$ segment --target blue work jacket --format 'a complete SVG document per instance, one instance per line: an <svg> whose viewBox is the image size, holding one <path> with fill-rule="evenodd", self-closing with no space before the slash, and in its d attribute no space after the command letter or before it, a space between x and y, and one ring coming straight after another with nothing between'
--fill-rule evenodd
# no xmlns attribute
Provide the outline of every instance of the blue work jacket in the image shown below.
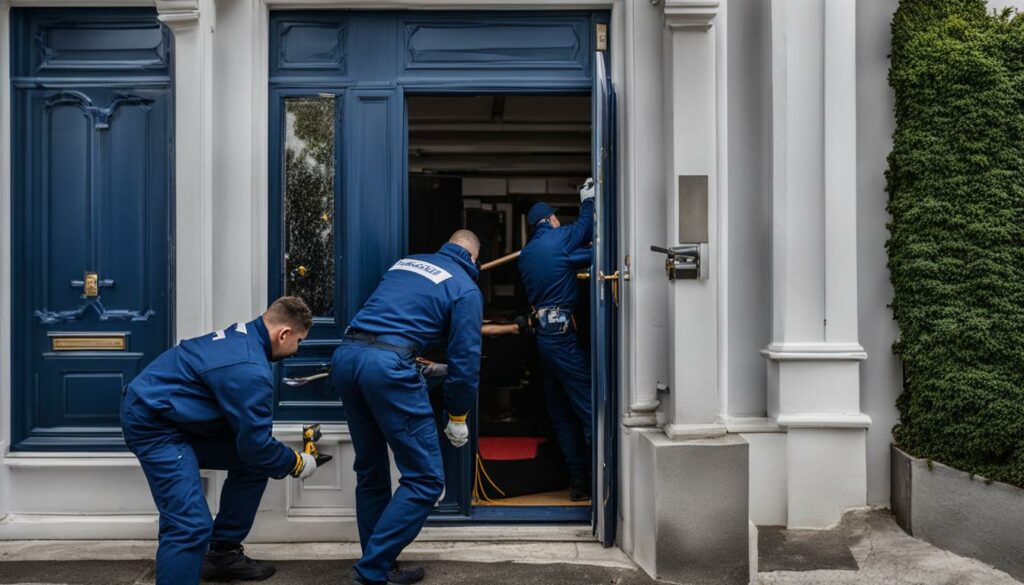
<svg viewBox="0 0 1024 585"><path fill-rule="evenodd" d="M461 415L467 413L474 405L479 382L483 298L476 281L479 271L472 261L470 253L456 244L446 242L436 254L415 255L399 260L386 273L375 291L350 323L350 328L364 333L400 337L420 351L447 343L448 374L444 384L445 406L451 414Z"/></svg>
<svg viewBox="0 0 1024 585"><path fill-rule="evenodd" d="M593 236L594 199L590 198L582 202L579 217L575 222L554 228L546 222L540 224L518 258L518 265L529 303L533 308L556 307L571 309L577 304L578 288L575 274L580 269L592 264L592 248L588 246Z"/></svg>
<svg viewBox="0 0 1024 585"><path fill-rule="evenodd" d="M212 435L230 432L235 436L237 450L242 461L275 478L281 478L291 472L296 463L295 451L272 436L274 388L271 365L271 343L263 319L259 317L247 323L240 323L219 331L187 340L161 354L129 383L130 391L163 420L191 434Z"/></svg>

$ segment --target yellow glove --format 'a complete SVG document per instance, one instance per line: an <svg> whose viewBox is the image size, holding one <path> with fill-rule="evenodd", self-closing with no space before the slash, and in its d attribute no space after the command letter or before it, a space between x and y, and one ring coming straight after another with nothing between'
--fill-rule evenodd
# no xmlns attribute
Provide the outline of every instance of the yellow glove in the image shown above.
<svg viewBox="0 0 1024 585"><path fill-rule="evenodd" d="M292 476L303 480L311 476L316 471L317 467L316 459L308 453L300 452L296 451L296 463L291 473Z"/></svg>
<svg viewBox="0 0 1024 585"><path fill-rule="evenodd" d="M445 435L454 447L459 448L465 445L469 439L469 431L466 421L468 414L460 416L449 415L449 421L444 431Z"/></svg>

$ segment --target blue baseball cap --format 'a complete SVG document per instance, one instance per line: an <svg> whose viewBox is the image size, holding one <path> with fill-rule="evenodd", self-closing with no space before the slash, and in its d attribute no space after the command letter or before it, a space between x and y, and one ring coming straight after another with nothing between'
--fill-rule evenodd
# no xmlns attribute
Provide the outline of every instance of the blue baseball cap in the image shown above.
<svg viewBox="0 0 1024 585"><path fill-rule="evenodd" d="M538 223L547 218L556 212L556 209L543 202L538 202L531 207L527 215L527 221L530 227L535 227Z"/></svg>

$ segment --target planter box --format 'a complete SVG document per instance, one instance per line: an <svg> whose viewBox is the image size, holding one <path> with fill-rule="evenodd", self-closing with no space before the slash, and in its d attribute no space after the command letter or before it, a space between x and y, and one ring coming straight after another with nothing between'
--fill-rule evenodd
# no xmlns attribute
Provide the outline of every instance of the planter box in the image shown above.
<svg viewBox="0 0 1024 585"><path fill-rule="evenodd" d="M892 445L891 450L891 506L899 525L913 536L960 555L976 558L1012 575L1015 579L1024 580L1024 489L998 482L987 483L982 477L971 478L969 474L935 462L930 467L926 460L914 458Z"/></svg>

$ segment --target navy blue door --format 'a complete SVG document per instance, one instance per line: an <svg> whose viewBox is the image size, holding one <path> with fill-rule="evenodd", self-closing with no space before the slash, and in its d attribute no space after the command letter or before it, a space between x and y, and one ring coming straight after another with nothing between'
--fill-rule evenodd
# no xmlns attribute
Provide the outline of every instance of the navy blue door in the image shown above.
<svg viewBox="0 0 1024 585"><path fill-rule="evenodd" d="M348 321L371 293L388 267L407 252L408 123L404 115L405 95L469 93L588 94L594 90L595 53L603 67L604 53L596 53L596 25L608 25L606 12L549 12L276 11L270 15L270 150L269 297L296 293L308 300L317 322L299 354L278 366L275 416L279 421L344 421L344 408L335 392L325 380L298 387L283 385L282 377L313 375L324 368ZM473 451L444 447L446 494L434 519L476 517L471 505ZM602 401L614 400L614 373L604 368L598 392ZM614 536L615 521L604 523L604 516L615 517L602 502L598 522L606 540ZM612 481L614 454L613 438L600 443L608 451L605 483ZM603 225L615 227L614 210L607 204L602 212ZM601 420L614 421L614 407L602 402ZM541 511L530 517L535 521L566 521ZM614 438L615 424L601 423L600 428ZM614 242L607 236L605 247L614 259ZM614 339L615 332L603 326L602 335ZM614 202L611 190L606 190L603 201ZM612 166L605 160L606 186ZM610 121L605 98L602 119ZM613 307L601 304L606 319ZM603 133L605 143L612 144L609 132ZM602 88L609 89L602 68ZM505 519L520 519L511 512Z"/></svg>
<svg viewBox="0 0 1024 585"><path fill-rule="evenodd" d="M121 388L156 355L170 345L172 336L171 261L172 98L170 80L170 36L150 10L14 10L15 74L13 78L14 113L13 266L13 382L15 446L24 450L116 449L122 447L118 410Z"/></svg>
<svg viewBox="0 0 1024 585"><path fill-rule="evenodd" d="M616 409L618 348L617 311L620 274L617 265L614 129L615 95L605 67L605 53L597 52L595 59L592 135L592 165L596 183L594 227L594 276L591 280L591 341L594 431L594 533L607 547L614 544L617 515L615 495L617 439Z"/></svg>

